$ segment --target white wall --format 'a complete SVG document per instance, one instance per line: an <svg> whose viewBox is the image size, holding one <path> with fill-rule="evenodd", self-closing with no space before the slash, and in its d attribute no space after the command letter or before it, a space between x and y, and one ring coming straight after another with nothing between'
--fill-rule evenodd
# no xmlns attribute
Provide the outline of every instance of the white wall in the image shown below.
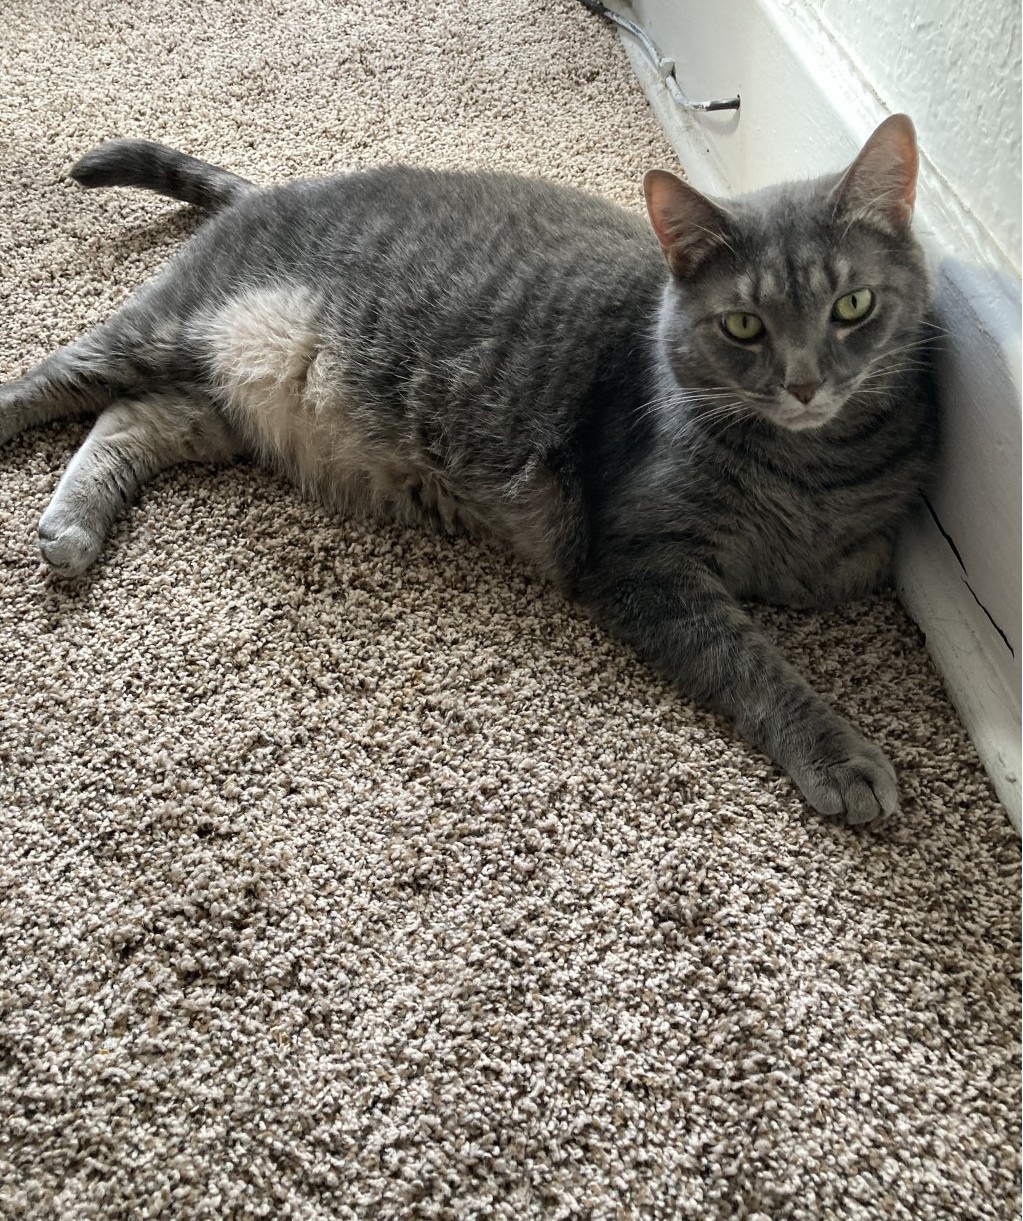
<svg viewBox="0 0 1023 1221"><path fill-rule="evenodd" d="M933 150L951 188L994 238L1008 262L1019 272L1021 240L1020 177L1021 151L1021 10L1015 0L919 0L913 4L880 3L875 0L807 0L808 5L848 52L888 105L914 116L922 145Z"/></svg>
<svg viewBox="0 0 1023 1221"><path fill-rule="evenodd" d="M823 173L849 162L877 122L900 109L913 116L920 137L921 169L915 226L936 271L939 321L950 331L940 375L944 439L941 468L930 498L941 527L923 510L907 531L900 555L896 585L921 628L1000 794L1018 826L1020 813L1021 511L1020 70L1019 7L1009 0L925 0L899 5L875 0L611 0L615 8L644 27L664 55L674 60L682 92L696 100L740 95L740 112L680 112L631 38L622 41L691 182L708 193L737 194L771 182Z"/></svg>

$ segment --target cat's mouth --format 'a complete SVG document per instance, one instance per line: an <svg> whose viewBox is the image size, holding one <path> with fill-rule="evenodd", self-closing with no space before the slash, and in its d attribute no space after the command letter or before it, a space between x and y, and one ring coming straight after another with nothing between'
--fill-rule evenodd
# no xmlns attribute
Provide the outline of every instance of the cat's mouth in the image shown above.
<svg viewBox="0 0 1023 1221"><path fill-rule="evenodd" d="M840 413L846 397L828 389L818 392L807 404L799 401L785 390L780 395L759 397L755 406L759 414L778 427L795 432L815 430L825 426Z"/></svg>
<svg viewBox="0 0 1023 1221"><path fill-rule="evenodd" d="M776 404L774 410L769 416L772 422L779 426L795 432L812 430L822 427L834 419L840 408L832 403L812 403L807 405L791 406L784 404Z"/></svg>

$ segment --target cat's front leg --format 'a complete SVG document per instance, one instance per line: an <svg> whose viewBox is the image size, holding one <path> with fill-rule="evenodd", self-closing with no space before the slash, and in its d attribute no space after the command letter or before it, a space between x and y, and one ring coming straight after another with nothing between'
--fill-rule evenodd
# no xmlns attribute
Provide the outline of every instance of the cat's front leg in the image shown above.
<svg viewBox="0 0 1023 1221"><path fill-rule="evenodd" d="M197 393L163 392L117 401L102 412L85 441L70 462L38 526L40 553L53 570L67 577L79 576L93 564L115 519L134 498L145 483L170 466L186 461L219 462L231 460L240 447L221 415Z"/></svg>
<svg viewBox="0 0 1023 1221"><path fill-rule="evenodd" d="M599 622L625 641L679 687L683 694L730 717L741 734L783 766L815 809L857 825L879 821L896 811L898 800L895 772L886 757L826 703L792 667L709 571L695 565L668 575L629 568L595 574L583 582L582 599Z"/></svg>

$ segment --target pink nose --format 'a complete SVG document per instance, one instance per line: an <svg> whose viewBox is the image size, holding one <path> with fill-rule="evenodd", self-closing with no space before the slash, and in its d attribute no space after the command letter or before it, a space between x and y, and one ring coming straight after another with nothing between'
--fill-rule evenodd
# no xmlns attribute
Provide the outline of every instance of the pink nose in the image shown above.
<svg viewBox="0 0 1023 1221"><path fill-rule="evenodd" d="M821 383L817 382L794 383L786 385L786 390L805 405L810 403L815 394L820 387Z"/></svg>

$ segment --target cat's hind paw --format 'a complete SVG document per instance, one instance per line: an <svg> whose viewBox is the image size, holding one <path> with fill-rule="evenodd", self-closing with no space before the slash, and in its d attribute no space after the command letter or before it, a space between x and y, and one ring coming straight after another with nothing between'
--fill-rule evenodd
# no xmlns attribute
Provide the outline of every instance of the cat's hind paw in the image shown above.
<svg viewBox="0 0 1023 1221"><path fill-rule="evenodd" d="M898 811L898 787L894 768L880 749L856 735L849 735L852 740L846 741L849 750L831 758L817 759L793 777L814 809L825 815L839 817L849 825L881 824Z"/></svg>

